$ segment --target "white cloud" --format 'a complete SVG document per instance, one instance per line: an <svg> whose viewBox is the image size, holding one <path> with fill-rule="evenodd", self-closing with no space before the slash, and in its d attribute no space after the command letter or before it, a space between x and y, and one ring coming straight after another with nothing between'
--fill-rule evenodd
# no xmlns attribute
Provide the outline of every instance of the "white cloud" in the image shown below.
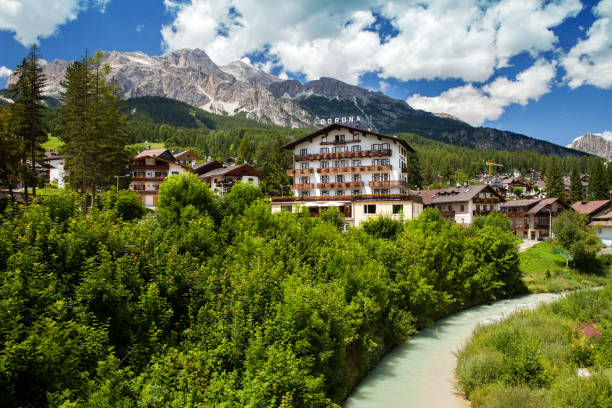
<svg viewBox="0 0 612 408"><path fill-rule="evenodd" d="M612 87L612 0L602 0L593 10L594 15L598 18L587 31L587 38L578 42L560 62L566 71L565 79L571 88L576 88L584 84L590 84L602 88L608 88Z"/></svg>
<svg viewBox="0 0 612 408"><path fill-rule="evenodd" d="M5 66L0 66L0 78L7 77L9 77L12 73L13 71Z"/></svg>
<svg viewBox="0 0 612 408"><path fill-rule="evenodd" d="M78 13L86 9L88 5L87 1L73 0L56 0L52 1L46 0L0 0L0 30L14 31L16 40L25 46L37 43L39 38L43 38L51 36L55 34L58 27L77 18ZM92 0L92 4L104 12L106 6L111 0Z"/></svg>
<svg viewBox="0 0 612 408"><path fill-rule="evenodd" d="M136 27L136 31L140 33L141 32L142 32L144 28L144 24L138 24Z"/></svg>
<svg viewBox="0 0 612 408"><path fill-rule="evenodd" d="M416 94L407 99L407 103L415 108L432 112L447 113L454 115L474 126L479 126L486 120L494 120L500 117L507 106L516 103L524 106L531 100L537 100L550 91L551 83L555 75L555 68L554 63L538 60L534 65L517 75L515 80L510 80L505 77L500 77L481 88L476 88L471 84L450 89L435 97L429 97Z"/></svg>
<svg viewBox="0 0 612 408"><path fill-rule="evenodd" d="M288 72L302 73L309 79L331 76L356 85L362 73L376 71L383 78L396 78L402 80L448 78L460 78L466 81L484 82L494 74L496 68L506 66L512 56L526 51L535 57L556 47L557 39L552 30L565 19L575 15L583 8L579 0L502 0L485 8L481 0L411 0L392 2L381 0L332 1L314 0L307 2L278 2L274 0L193 0L183 3L172 0L165 0L166 10L174 15L174 21L161 29L164 46L171 50L182 48L202 48L216 61L222 65L252 52L264 52L275 65ZM374 12L378 12L392 24L399 34L383 41L370 28L375 22Z"/></svg>

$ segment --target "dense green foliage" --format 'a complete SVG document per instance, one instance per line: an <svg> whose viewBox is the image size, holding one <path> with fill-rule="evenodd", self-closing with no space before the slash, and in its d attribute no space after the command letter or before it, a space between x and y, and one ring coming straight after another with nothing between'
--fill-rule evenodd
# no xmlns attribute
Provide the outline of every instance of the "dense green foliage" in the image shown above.
<svg viewBox="0 0 612 408"><path fill-rule="evenodd" d="M590 171L589 176L589 183L588 187L589 193L589 198L593 200L605 200L610 198L609 192L608 177L607 172L602 162L599 161L594 163Z"/></svg>
<svg viewBox="0 0 612 408"><path fill-rule="evenodd" d="M557 217L553 223L552 228L554 235L554 241L558 243L562 248L568 251L572 258L574 265L583 270L595 271L600 269L596 259L597 252L602 248L601 241L592 226L588 225L588 217L575 211L564 211Z"/></svg>
<svg viewBox="0 0 612 408"><path fill-rule="evenodd" d="M356 227L343 234L332 211L318 218L281 212L273 215L255 187L246 185L236 190L237 205L227 209L216 197L201 197L188 176L170 178L160 190L160 214L130 221L111 197L104 209L80 214L75 197L65 191L46 196L26 208L8 208L0 222L0 389L4 406L123 407L332 407L344 398L359 378L380 359L384 352L432 320L462 307L513 294L520 286L516 241L511 233L488 222L471 231L447 223L436 210L425 211L418 220L389 228L391 240Z"/></svg>
<svg viewBox="0 0 612 408"><path fill-rule="evenodd" d="M552 304L541 306L535 311L515 313L506 320L496 324L478 328L468 343L458 354L458 364L456 372L460 387L469 395L473 408L522 408L526 407L605 408L612 406L612 316L609 312L612 308L612 286L608 285L604 290L575 292ZM587 368L591 376L579 377L576 371L581 368Z"/></svg>
<svg viewBox="0 0 612 408"><path fill-rule="evenodd" d="M572 203L583 200L583 192L582 181L579 173L577 169L573 168L570 174L570 200Z"/></svg>
<svg viewBox="0 0 612 408"><path fill-rule="evenodd" d="M545 175L546 179L546 191L547 197L564 197L564 189L563 178L564 172L561 163L559 159L555 157L552 157L547 166Z"/></svg>

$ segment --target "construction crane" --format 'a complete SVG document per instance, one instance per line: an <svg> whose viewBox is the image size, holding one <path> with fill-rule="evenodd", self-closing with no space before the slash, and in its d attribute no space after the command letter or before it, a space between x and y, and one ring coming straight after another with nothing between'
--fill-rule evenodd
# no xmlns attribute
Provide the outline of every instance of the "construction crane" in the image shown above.
<svg viewBox="0 0 612 408"><path fill-rule="evenodd" d="M491 162L486 162L486 166L487 164L489 167L489 176L493 175L492 174L492 166L496 166L503 167L503 166L504 165Z"/></svg>

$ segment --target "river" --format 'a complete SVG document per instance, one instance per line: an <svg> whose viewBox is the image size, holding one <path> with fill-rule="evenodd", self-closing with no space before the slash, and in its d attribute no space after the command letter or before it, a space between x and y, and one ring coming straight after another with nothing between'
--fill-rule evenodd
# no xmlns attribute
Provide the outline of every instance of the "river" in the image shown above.
<svg viewBox="0 0 612 408"><path fill-rule="evenodd" d="M399 345L384 357L372 371L360 382L344 404L344 408L398 408L402 407L429 408L462 408L469 407L469 403L456 390L454 375L456 360L454 353L464 345L477 325L497 321L514 311L534 308L537 304L557 299L561 295L555 294L532 294L474 307L437 321L432 327L421 331L407 341Z"/></svg>

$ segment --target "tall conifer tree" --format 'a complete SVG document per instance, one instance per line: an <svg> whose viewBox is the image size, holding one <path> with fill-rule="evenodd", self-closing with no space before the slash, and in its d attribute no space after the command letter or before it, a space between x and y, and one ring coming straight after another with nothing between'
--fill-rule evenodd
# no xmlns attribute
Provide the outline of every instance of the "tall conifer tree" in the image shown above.
<svg viewBox="0 0 612 408"><path fill-rule="evenodd" d="M570 178L570 198L572 203L583 200L582 182L579 171L575 166L571 171Z"/></svg>
<svg viewBox="0 0 612 408"><path fill-rule="evenodd" d="M32 184L32 195L36 196L36 164L37 158L42 150L40 146L47 138L44 123L43 113L46 108L42 91L45 85L45 77L39 64L40 57L37 45L33 45L27 56L15 70L18 80L14 86L8 90L15 103L11 106L11 127L13 132L24 140L27 151L27 160L24 156L24 165L26 160L30 161L29 166L23 166L24 172L25 198L28 199L28 185Z"/></svg>
<svg viewBox="0 0 612 408"><path fill-rule="evenodd" d="M560 161L558 158L553 156L550 160L547 167L546 172L546 191L547 197L552 198L552 197L564 199L564 193L563 174Z"/></svg>
<svg viewBox="0 0 612 408"><path fill-rule="evenodd" d="M593 163L589 176L589 186L588 186L590 198L594 200L604 200L609 198L608 184L607 179L607 174L604 169L602 162L598 160Z"/></svg>
<svg viewBox="0 0 612 408"><path fill-rule="evenodd" d="M417 152L413 153L409 153L407 159L408 175L408 179L409 183L412 188L419 189L423 187L423 176L420 164L420 162Z"/></svg>

